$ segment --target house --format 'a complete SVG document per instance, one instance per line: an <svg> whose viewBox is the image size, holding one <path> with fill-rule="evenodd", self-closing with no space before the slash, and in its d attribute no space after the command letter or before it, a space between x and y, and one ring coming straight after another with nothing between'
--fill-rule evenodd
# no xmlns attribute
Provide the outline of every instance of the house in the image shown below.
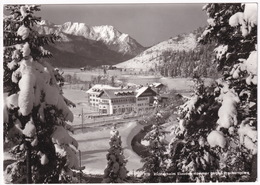
<svg viewBox="0 0 260 185"><path fill-rule="evenodd" d="M148 86L149 87L141 87L141 88L136 90L136 102L137 106L136 107L136 111L140 112L141 111L146 111L152 108L153 108L154 98L155 98L157 94L152 88Z"/></svg>
<svg viewBox="0 0 260 185"><path fill-rule="evenodd" d="M100 98L98 109L99 109L100 114L118 114L129 113L133 111L138 112L142 111L146 111L150 109L153 109L153 105L154 97L156 96L156 92L155 92L149 87L143 87L139 89L131 88L133 89L103 89L101 93L97 97Z"/></svg>
<svg viewBox="0 0 260 185"><path fill-rule="evenodd" d="M95 84L97 85L95 85L87 91L86 92L88 95L88 103L90 106L97 107L99 106L100 99L99 96L103 91L103 89L120 89L120 87L113 87L109 85Z"/></svg>
<svg viewBox="0 0 260 185"><path fill-rule="evenodd" d="M155 92L159 94L161 91L165 91L166 90L166 86L164 84L157 82L155 83L153 83L149 85Z"/></svg>
<svg viewBox="0 0 260 185"><path fill-rule="evenodd" d="M99 107L99 112L102 114L116 114L129 113L134 110L134 109L136 102L135 93L135 89L104 89L102 93L99 96L100 100Z"/></svg>

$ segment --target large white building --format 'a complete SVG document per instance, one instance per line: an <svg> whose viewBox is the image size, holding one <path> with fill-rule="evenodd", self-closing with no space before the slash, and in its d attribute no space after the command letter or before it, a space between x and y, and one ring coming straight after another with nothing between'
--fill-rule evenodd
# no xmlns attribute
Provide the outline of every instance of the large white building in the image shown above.
<svg viewBox="0 0 260 185"><path fill-rule="evenodd" d="M109 85L95 84L97 85L95 85L86 92L88 95L88 101L89 105L93 107L97 107L98 109L99 105L100 99L99 95L103 92L103 89L118 89L120 88L113 87Z"/></svg>
<svg viewBox="0 0 260 185"><path fill-rule="evenodd" d="M153 108L154 97L156 96L156 92L150 87L142 87L138 89L129 89L113 88L109 87L105 88L103 87L102 89L94 87L87 91L89 95L89 102L91 106L97 107L100 113L103 114L116 114L129 113L133 111L138 112L142 111L146 111Z"/></svg>

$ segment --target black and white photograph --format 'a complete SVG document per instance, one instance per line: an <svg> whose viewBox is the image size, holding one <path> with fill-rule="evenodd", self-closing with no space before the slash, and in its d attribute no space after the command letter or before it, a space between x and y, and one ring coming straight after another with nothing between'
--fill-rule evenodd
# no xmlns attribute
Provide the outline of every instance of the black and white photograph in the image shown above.
<svg viewBox="0 0 260 185"><path fill-rule="evenodd" d="M2 4L1 38L2 42L1 51L2 96L1 112L3 136L1 134L1 184L18 184L67 183L72 184L149 183L231 183L245 182L258 183L258 132L257 128L258 40L258 1L209 2L205 1L184 3L152 1L128 2L75 2L13 1L4 0Z"/></svg>

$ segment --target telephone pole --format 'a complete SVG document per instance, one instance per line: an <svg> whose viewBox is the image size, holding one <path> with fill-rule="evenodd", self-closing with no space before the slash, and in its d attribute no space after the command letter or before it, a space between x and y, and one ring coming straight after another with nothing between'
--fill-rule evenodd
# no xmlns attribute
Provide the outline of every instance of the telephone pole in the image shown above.
<svg viewBox="0 0 260 185"><path fill-rule="evenodd" d="M82 107L81 116L82 120L81 118L82 124L82 133L83 131L83 126L84 120L83 113L83 109Z"/></svg>
<svg viewBox="0 0 260 185"><path fill-rule="evenodd" d="M31 184L32 183L32 179L31 164L31 145L30 140L29 142L26 138L25 140L26 154L26 173L27 171L26 178L26 182L27 184Z"/></svg>

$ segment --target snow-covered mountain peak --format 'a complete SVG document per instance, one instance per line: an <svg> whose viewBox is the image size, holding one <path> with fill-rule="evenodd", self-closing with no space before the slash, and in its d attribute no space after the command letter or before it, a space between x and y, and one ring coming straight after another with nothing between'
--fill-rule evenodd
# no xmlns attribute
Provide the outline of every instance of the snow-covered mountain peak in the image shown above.
<svg viewBox="0 0 260 185"><path fill-rule="evenodd" d="M93 29L99 36L100 41L101 40L103 40L107 43L113 42L113 41L118 39L122 33L118 31L112 26L108 25L103 25L105 26L94 26Z"/></svg>
<svg viewBox="0 0 260 185"><path fill-rule="evenodd" d="M124 32L119 38L119 39L122 43L123 41L128 42L130 41L130 38L128 34L124 34Z"/></svg>
<svg viewBox="0 0 260 185"><path fill-rule="evenodd" d="M107 45L108 49L124 54L129 55L135 56L143 51L144 51L144 47L139 44L135 39L131 38L128 34L122 33L119 31L114 27L110 25L94 26L90 26L84 23L74 22L67 22L61 25L55 25L45 20L38 24L38 31L41 33L57 33L61 35L64 41L68 41L71 40L64 35L64 34L84 37L85 38L94 41L100 41Z"/></svg>
<svg viewBox="0 0 260 185"><path fill-rule="evenodd" d="M137 56L136 57L124 62L120 63L116 65L115 66L119 68L138 68L144 70L148 70L155 67L156 65L160 65L164 61L164 57L163 57L165 52L174 51L187 51L195 49L197 45L196 37L195 34L191 33L190 34L180 35L176 37L171 38L165 41L159 43L155 45L144 51Z"/></svg>

